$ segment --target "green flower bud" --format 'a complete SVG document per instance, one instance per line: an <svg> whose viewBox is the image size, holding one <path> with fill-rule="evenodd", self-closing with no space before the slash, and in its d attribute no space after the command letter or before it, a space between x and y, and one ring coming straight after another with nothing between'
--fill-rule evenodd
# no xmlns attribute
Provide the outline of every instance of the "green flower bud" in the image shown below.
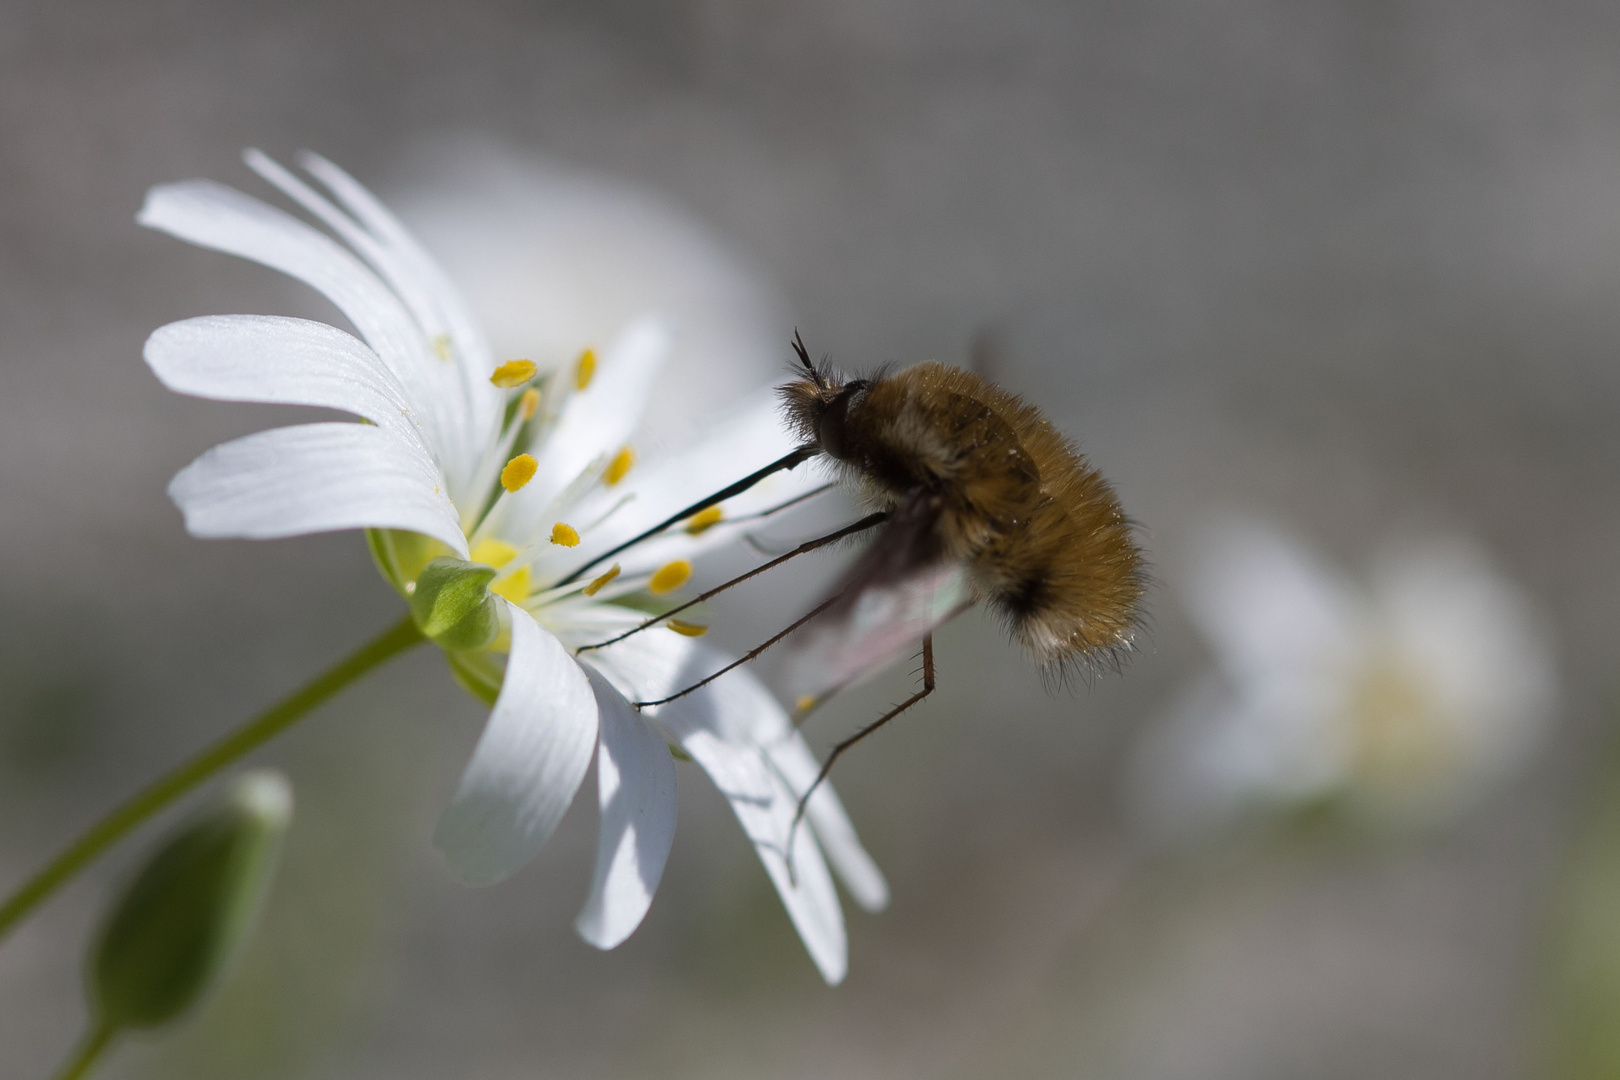
<svg viewBox="0 0 1620 1080"><path fill-rule="evenodd" d="M287 781L277 772L249 772L233 782L222 800L179 829L152 855L111 909L91 955L89 982L101 1029L154 1028L175 1018L197 1001L247 935L271 879L281 837L291 817L292 795Z"/></svg>
<svg viewBox="0 0 1620 1080"><path fill-rule="evenodd" d="M409 598L414 583L426 564L434 558L451 554L450 549L441 541L408 531L385 529L367 529L366 535L369 548L381 574L402 597Z"/></svg>
<svg viewBox="0 0 1620 1080"><path fill-rule="evenodd" d="M498 602L487 588L498 572L494 568L449 557L439 557L430 561L420 572L410 596L411 612L424 635L449 650L476 650L485 648L495 641L500 629Z"/></svg>

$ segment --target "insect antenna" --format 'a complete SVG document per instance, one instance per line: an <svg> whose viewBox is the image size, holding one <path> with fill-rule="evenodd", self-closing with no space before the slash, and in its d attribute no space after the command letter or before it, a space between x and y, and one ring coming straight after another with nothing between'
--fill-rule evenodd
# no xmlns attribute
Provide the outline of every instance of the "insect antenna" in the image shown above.
<svg viewBox="0 0 1620 1080"><path fill-rule="evenodd" d="M796 833L804 817L810 799L827 777L836 761L849 749L930 695L936 686L932 641L932 634L927 634L922 640L922 665L923 685L922 689L849 737L834 746L816 777L800 797L787 839L786 846L789 874L792 879L792 853Z"/></svg>
<svg viewBox="0 0 1620 1080"><path fill-rule="evenodd" d="M775 473L792 469L822 451L816 446L801 446L783 457L730 485L681 510L641 533L582 564L572 572L547 587L552 588L568 584L578 579L591 569L630 548L676 524L706 509L743 492Z"/></svg>
<svg viewBox="0 0 1620 1080"><path fill-rule="evenodd" d="M606 647L630 637L800 555L808 553L881 524L889 518L889 512L876 512L830 534L807 541L790 551L708 590L688 601L660 614L654 615L636 626L604 641L583 646L575 650L577 654Z"/></svg>
<svg viewBox="0 0 1620 1080"><path fill-rule="evenodd" d="M725 519L728 525L767 518L836 488L839 485L835 482L829 482L785 501L772 507L734 518Z"/></svg>

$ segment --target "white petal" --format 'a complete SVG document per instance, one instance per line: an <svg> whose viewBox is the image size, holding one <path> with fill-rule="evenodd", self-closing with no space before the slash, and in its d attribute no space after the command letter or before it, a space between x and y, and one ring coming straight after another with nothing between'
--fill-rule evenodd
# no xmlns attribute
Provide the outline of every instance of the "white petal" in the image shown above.
<svg viewBox="0 0 1620 1080"><path fill-rule="evenodd" d="M1264 521L1232 520L1203 531L1183 596L1191 615L1231 677L1240 684L1302 666L1316 667L1353 649L1366 614L1353 586L1288 534Z"/></svg>
<svg viewBox="0 0 1620 1080"><path fill-rule="evenodd" d="M780 458L796 447L781 421L774 394L755 395L740 411L716 423L709 437L666 458L635 468L624 483L598 497L602 507L628 495L633 500L621 511L583 538L584 543L571 554L588 559ZM816 463L805 463L790 471L778 473L722 505L727 518L735 518L773 507L828 483L828 475ZM694 538L677 529L666 538L647 542L617 558L629 574L698 552L736 537L735 531L721 523Z"/></svg>
<svg viewBox="0 0 1620 1080"><path fill-rule="evenodd" d="M696 643L691 639L662 627L654 627L636 634L612 646L582 654L581 659L600 672L618 692L633 701L657 700L686 685ZM621 631L606 632L589 634L590 641L597 641ZM715 661L715 669L724 665L725 659ZM594 605L599 611L606 606Z"/></svg>
<svg viewBox="0 0 1620 1080"><path fill-rule="evenodd" d="M544 515L553 499L601 455L614 453L629 441L641 418L654 377L667 356L669 337L667 329L656 318L644 317L628 325L601 354L595 375L586 389L571 394L544 445L536 453L537 473L514 506L514 533L524 534Z"/></svg>
<svg viewBox="0 0 1620 1080"><path fill-rule="evenodd" d="M262 152L250 149L243 156L248 165L336 232L381 275L404 302L428 339L447 338L460 369L461 388L472 431L485 431L494 425L503 396L487 379L494 366L486 343L458 294L438 266L375 196L340 168L320 156L304 153L299 159L310 172L322 181L359 220L348 215Z"/></svg>
<svg viewBox="0 0 1620 1080"><path fill-rule="evenodd" d="M195 318L162 326L148 338L143 357L163 384L176 392L220 400L308 405L348 411L422 443L402 387L371 349L352 336L332 326L303 319L250 315L226 315Z"/></svg>
<svg viewBox="0 0 1620 1080"><path fill-rule="evenodd" d="M852 822L830 782L823 782L812 796L806 809L806 820L813 829L829 862L856 902L869 912L881 911L889 904L890 894L884 875L859 840ZM801 736L795 730L779 740L765 744L767 753L790 789L801 796L819 773L820 765ZM745 673L736 671L725 678L734 678ZM786 722L786 713L775 706Z"/></svg>
<svg viewBox="0 0 1620 1080"><path fill-rule="evenodd" d="M714 723L718 734L734 744L760 746L797 801L819 773L820 765L785 711L765 686L748 670L738 668L710 686L725 688L714 701ZM813 828L831 864L856 901L867 911L879 911L888 905L889 891L882 873L861 844L850 820L830 781L822 783L806 807L806 822ZM700 646L691 669L703 673L719 670L731 659L715 650ZM665 695L680 685L672 685Z"/></svg>
<svg viewBox="0 0 1620 1080"><path fill-rule="evenodd" d="M350 253L308 225L257 200L210 181L195 180L151 188L137 221L198 245L247 258L302 280L322 293L345 314L398 379L434 436L437 451L465 456L466 421L457 391L458 370L435 357L420 327L390 289Z"/></svg>
<svg viewBox="0 0 1620 1080"><path fill-rule="evenodd" d="M676 775L667 742L633 711L623 697L598 677L592 679L600 712L598 751L598 785L601 821L592 891L574 925L582 938L600 949L611 949L625 940L639 925L650 906L670 850L676 822Z"/></svg>
<svg viewBox="0 0 1620 1080"><path fill-rule="evenodd" d="M442 268L395 215L367 189L342 169L319 155L304 152L299 159L304 168L319 179L389 250L400 275L413 280L455 344L458 359L469 364L490 360L492 354L480 324L459 291ZM488 382L489 371L475 369L469 372L484 388L493 389ZM489 398L496 405L502 400L496 393Z"/></svg>
<svg viewBox="0 0 1620 1080"><path fill-rule="evenodd" d="M509 604L513 644L501 692L453 799L438 823L434 840L460 878L473 885L492 884L504 879L529 860L545 843L571 803L589 763L598 728L598 707L588 679L562 646L521 609Z"/></svg>
<svg viewBox="0 0 1620 1080"><path fill-rule="evenodd" d="M1455 726L1460 749L1482 773L1503 772L1521 763L1543 735L1557 697L1557 675L1552 636L1534 598L1498 573L1487 553L1464 537L1431 537L1381 549L1374 568L1373 590L1388 624L1389 646L1424 679Z"/></svg>
<svg viewBox="0 0 1620 1080"><path fill-rule="evenodd" d="M657 720L705 771L728 801L765 867L807 949L827 983L837 985L847 972L847 940L836 891L810 828L800 828L794 837L792 873L784 856L797 801L758 746L730 741L721 732L736 728L749 703L734 696L729 676L662 709ZM707 669L693 668L698 677Z"/></svg>
<svg viewBox="0 0 1620 1080"><path fill-rule="evenodd" d="M436 537L464 556L468 553L457 515L431 463L405 439L385 428L355 423L323 423L268 430L211 448L173 478L168 492L185 515L187 528L194 536L263 539L355 528L398 528Z"/></svg>

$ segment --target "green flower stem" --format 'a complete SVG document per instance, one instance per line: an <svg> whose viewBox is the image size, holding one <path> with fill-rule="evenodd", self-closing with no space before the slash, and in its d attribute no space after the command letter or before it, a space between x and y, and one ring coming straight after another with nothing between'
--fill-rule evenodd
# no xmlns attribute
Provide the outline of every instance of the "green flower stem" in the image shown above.
<svg viewBox="0 0 1620 1080"><path fill-rule="evenodd" d="M124 836L188 792L293 725L320 704L365 673L426 639L409 616L240 728L169 772L107 815L0 905L0 941L43 901Z"/></svg>
<svg viewBox="0 0 1620 1080"><path fill-rule="evenodd" d="M55 1080L81 1080L99 1059L111 1043L117 1029L104 1021L98 1021L55 1075Z"/></svg>

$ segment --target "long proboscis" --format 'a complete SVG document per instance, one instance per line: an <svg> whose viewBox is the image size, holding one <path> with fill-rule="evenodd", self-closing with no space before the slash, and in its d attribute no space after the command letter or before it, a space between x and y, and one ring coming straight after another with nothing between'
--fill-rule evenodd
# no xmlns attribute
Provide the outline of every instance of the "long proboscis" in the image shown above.
<svg viewBox="0 0 1620 1080"><path fill-rule="evenodd" d="M682 521L725 500L748 490L761 481L778 472L790 470L819 453L820 449L814 446L801 446L783 457L711 495L681 510L632 538L587 561L564 577L547 587L554 588L573 582L595 567L628 549Z"/></svg>
<svg viewBox="0 0 1620 1080"><path fill-rule="evenodd" d="M792 559L879 525L889 518L889 512L880 510L834 532L803 543L792 550L708 590L694 598L665 612L652 616L636 626L604 641L583 646L575 650L576 654L599 649L615 644L633 635L656 625Z"/></svg>

